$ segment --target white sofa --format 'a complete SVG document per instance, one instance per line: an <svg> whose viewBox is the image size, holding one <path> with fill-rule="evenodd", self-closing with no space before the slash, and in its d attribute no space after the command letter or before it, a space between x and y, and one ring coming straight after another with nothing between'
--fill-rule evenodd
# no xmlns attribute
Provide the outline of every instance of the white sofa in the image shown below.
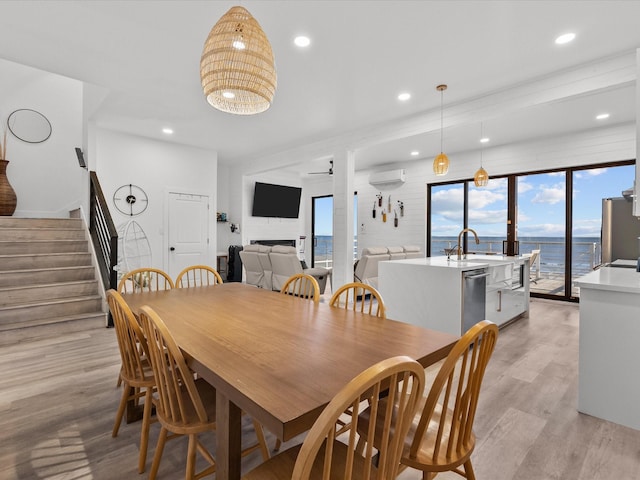
<svg viewBox="0 0 640 480"><path fill-rule="evenodd" d="M419 246L407 245L409 246L371 247L367 247L362 250L361 256L354 268L354 280L363 283L370 285L377 289L378 287L378 262L388 260L400 260L410 258L418 258L424 256Z"/></svg>
<svg viewBox="0 0 640 480"><path fill-rule="evenodd" d="M311 268L303 269L295 247L278 245L272 247L254 244L244 246L240 254L246 273L246 283L270 290L280 291L287 279L291 276L298 273L306 273L315 277L319 284L321 293L324 293L327 279L330 274L330 270L322 268Z"/></svg>
<svg viewBox="0 0 640 480"><path fill-rule="evenodd" d="M271 261L272 271L272 289L279 291L290 276L300 273L305 273L315 277L320 287L320 294L324 293L327 279L330 274L330 270L323 268L311 268L303 269L297 254L295 247L285 246L273 246L269 255Z"/></svg>
<svg viewBox="0 0 640 480"><path fill-rule="evenodd" d="M246 272L246 283L270 290L272 289L272 270L269 255L272 247L255 244L245 245L239 253Z"/></svg>

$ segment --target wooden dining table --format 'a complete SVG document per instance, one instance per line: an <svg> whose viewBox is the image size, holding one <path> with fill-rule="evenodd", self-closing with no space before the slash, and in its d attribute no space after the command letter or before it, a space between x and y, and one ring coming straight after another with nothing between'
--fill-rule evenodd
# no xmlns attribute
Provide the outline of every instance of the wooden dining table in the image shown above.
<svg viewBox="0 0 640 480"><path fill-rule="evenodd" d="M241 476L241 414L244 410L284 442L310 429L323 409L344 385L366 368L384 359L399 355L408 355L426 367L444 358L457 340L456 336L392 320L372 316L278 293L239 283L229 283L214 286L130 294L123 296L136 315L142 305L150 305L164 321L195 372L216 388L217 414L217 478L223 480L239 480Z"/></svg>

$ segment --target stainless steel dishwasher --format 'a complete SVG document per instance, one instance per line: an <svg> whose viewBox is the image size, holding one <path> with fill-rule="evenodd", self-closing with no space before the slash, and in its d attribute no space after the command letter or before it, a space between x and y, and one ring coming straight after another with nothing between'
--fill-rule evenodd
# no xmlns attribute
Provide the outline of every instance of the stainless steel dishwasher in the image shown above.
<svg viewBox="0 0 640 480"><path fill-rule="evenodd" d="M462 299L462 333L464 334L467 330L478 322L486 318L485 308L486 304L486 280L489 274L486 268L476 269L463 272Z"/></svg>

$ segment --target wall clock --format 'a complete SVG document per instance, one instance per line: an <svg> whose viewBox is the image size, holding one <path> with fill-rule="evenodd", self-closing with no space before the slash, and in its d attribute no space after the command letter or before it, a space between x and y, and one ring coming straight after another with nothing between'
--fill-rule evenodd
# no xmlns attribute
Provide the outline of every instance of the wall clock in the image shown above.
<svg viewBox="0 0 640 480"><path fill-rule="evenodd" d="M148 205L148 198L143 189L138 186L131 184L126 184L118 188L115 192L113 198L113 202L118 211L126 215L135 216L140 214L145 211Z"/></svg>

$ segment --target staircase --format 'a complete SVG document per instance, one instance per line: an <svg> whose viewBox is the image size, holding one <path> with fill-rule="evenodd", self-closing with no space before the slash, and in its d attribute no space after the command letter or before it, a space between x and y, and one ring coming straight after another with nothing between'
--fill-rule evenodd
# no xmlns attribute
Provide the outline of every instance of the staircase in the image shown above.
<svg viewBox="0 0 640 480"><path fill-rule="evenodd" d="M106 326L106 319L95 270L92 263L89 245L81 219L36 219L0 217L0 332L2 337L7 337L7 332L19 330L26 336L37 327L49 326L82 328Z"/></svg>

